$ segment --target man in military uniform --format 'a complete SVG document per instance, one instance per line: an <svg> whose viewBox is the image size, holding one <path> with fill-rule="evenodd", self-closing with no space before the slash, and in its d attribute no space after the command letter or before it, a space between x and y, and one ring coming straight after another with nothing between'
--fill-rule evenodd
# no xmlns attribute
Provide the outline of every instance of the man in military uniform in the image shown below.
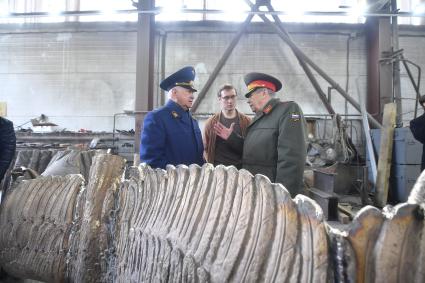
<svg viewBox="0 0 425 283"><path fill-rule="evenodd" d="M283 184L293 197L302 191L303 187L303 174L306 155L305 122L301 108L294 102L290 101L286 102L282 102L275 97L275 93L281 89L282 85L279 80L269 75L261 73L249 73L243 78L248 88L248 93L244 94L248 99L248 103L253 111L256 115L247 129L247 134L245 139L235 133L232 126L228 128L218 122L215 128L217 135L227 140L235 148L243 149L243 154L242 167L254 174L262 174L268 177L273 182Z"/></svg>
<svg viewBox="0 0 425 283"><path fill-rule="evenodd" d="M193 86L193 81L195 77L195 72L193 67L185 67L166 78L160 84L160 88L168 92L169 99L166 105L148 113L144 120L144 126L141 138L140 156L142 161L154 168L165 168L167 164L177 165L182 164L189 165L195 163L201 165L204 163L203 156L203 145L201 132L197 122L191 115L189 111L192 105L194 98L193 93L197 91Z"/></svg>
<svg viewBox="0 0 425 283"><path fill-rule="evenodd" d="M240 169L242 165L242 154L240 150L234 150L226 141L216 135L214 129L214 125L219 122L228 127L234 124L233 129L235 133L244 137L246 136L246 129L252 120L250 118L237 110L236 105L237 92L234 86L225 83L219 90L217 94L221 107L221 111L215 114L207 120L204 129L204 143L205 157L206 161L215 165L222 164L228 166L233 165L237 168Z"/></svg>
<svg viewBox="0 0 425 283"><path fill-rule="evenodd" d="M422 115L410 121L410 128L412 133L416 140L417 140L423 144L422 161L421 166L421 170L422 172L425 168L425 112ZM423 108L425 110L425 95L424 95L420 97L419 102L420 104Z"/></svg>

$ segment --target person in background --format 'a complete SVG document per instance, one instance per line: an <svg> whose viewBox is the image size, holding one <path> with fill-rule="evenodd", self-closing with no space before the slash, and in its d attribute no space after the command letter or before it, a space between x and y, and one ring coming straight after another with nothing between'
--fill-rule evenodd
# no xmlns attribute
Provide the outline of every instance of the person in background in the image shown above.
<svg viewBox="0 0 425 283"><path fill-rule="evenodd" d="M233 131L242 137L246 137L246 129L252 119L237 110L236 105L237 92L234 86L225 83L219 90L217 94L219 102L221 107L221 111L215 114L207 120L204 130L204 148L205 152L204 154L206 161L215 165L222 164L227 166L232 165L239 169L242 167L242 154L240 150L236 150L225 140L215 134L214 125L218 122L227 127L233 126Z"/></svg>
<svg viewBox="0 0 425 283"><path fill-rule="evenodd" d="M254 174L262 174L266 176L273 182L283 184L293 197L304 190L303 175L306 156L306 123L301 110L297 103L291 101L283 102L276 98L275 93L281 89L282 85L280 81L272 76L261 73L249 73L244 78L248 91L245 95L251 108L256 115L247 129L246 138L242 137L233 131L234 126L226 127L218 122L215 127L216 134L229 142L235 149L243 148L242 167Z"/></svg>
<svg viewBox="0 0 425 283"><path fill-rule="evenodd" d="M168 92L169 99L166 105L150 112L145 116L143 130L141 136L141 141L140 154L141 162L145 162L153 168L161 168L165 169L167 164L177 165L182 164L189 165L194 163L200 165L204 164L202 135L197 121L191 115L189 110L192 106L196 90L193 85L193 81L195 77L195 71L193 67L184 67L168 77L160 83L160 88Z"/></svg>
<svg viewBox="0 0 425 283"><path fill-rule="evenodd" d="M3 118L0 114L0 181L2 180L12 161L14 157L16 148L16 138L14 130L13 123L7 119Z"/></svg>
<svg viewBox="0 0 425 283"><path fill-rule="evenodd" d="M422 160L421 165L421 170L422 172L425 168L425 112L422 115L410 121L410 128L412 133L416 140L417 140L423 144ZM425 111L425 95L424 95L420 97L419 102Z"/></svg>

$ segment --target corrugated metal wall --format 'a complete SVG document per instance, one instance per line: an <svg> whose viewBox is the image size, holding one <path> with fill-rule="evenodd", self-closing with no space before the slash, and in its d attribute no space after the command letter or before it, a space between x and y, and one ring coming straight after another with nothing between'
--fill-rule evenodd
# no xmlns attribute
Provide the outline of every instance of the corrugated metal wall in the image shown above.
<svg viewBox="0 0 425 283"><path fill-rule="evenodd" d="M43 113L65 129L77 130L81 128L98 131L112 131L113 114L134 108L136 39L135 25L122 23L106 24L52 24L41 26L2 26L0 33L0 99L8 102L8 116L18 125ZM234 83L242 93L244 88L242 78L245 73L252 71L268 72L280 78L284 85L280 98L298 101L306 114L326 113L324 108L289 48L276 35L260 32L252 32L243 36L199 108L198 112L213 112L219 109L215 94L219 85L226 82ZM365 92L366 72L365 40L360 26L325 26L304 24L290 26L295 31L291 34L302 50L344 88L346 83L347 43L349 37L349 93L358 101L357 81L361 92ZM194 65L197 72L196 86L201 89L233 36L232 30L217 29L213 27L198 27L194 24L179 30L172 24L161 24L157 37L157 42L165 42L165 70L166 75L185 65ZM405 49L405 57L425 67L425 57L422 51L425 42L425 32L412 30L408 33L401 30L400 47ZM402 94L404 98L411 99L416 95L402 69ZM345 113L345 102L334 90L332 97L332 104L338 113ZM116 128L129 129L133 127L132 117L120 117ZM155 66L156 86L161 69L160 45L157 44ZM237 105L243 112L251 113L244 99L240 97ZM413 100L405 100L404 112L413 111ZM319 82L326 93L328 84L319 78ZM358 113L349 106L348 113L353 114ZM411 120L411 113L404 116L405 121ZM156 104L161 100L157 97Z"/></svg>

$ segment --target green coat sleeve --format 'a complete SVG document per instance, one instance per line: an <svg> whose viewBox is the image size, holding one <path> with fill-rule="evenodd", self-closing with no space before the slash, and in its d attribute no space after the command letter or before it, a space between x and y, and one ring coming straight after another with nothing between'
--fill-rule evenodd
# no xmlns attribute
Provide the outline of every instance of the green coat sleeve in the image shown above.
<svg viewBox="0 0 425 283"><path fill-rule="evenodd" d="M242 154L243 150L244 140L244 138L234 132L232 132L227 141L228 143L237 153Z"/></svg>
<svg viewBox="0 0 425 283"><path fill-rule="evenodd" d="M291 194L293 198L295 195L302 192L303 184L303 177L306 154L306 123L302 111L298 105L293 102L288 102L286 110L279 120L279 127L277 151L278 157L277 159L276 178L275 182L283 184Z"/></svg>

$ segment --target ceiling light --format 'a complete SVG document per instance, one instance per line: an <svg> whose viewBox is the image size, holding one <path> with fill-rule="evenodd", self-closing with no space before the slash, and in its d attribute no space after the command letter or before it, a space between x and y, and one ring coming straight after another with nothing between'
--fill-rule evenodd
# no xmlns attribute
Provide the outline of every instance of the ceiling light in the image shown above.
<svg viewBox="0 0 425 283"><path fill-rule="evenodd" d="M425 13L425 4L420 4L418 5L414 8L413 13L415 15L420 15Z"/></svg>

